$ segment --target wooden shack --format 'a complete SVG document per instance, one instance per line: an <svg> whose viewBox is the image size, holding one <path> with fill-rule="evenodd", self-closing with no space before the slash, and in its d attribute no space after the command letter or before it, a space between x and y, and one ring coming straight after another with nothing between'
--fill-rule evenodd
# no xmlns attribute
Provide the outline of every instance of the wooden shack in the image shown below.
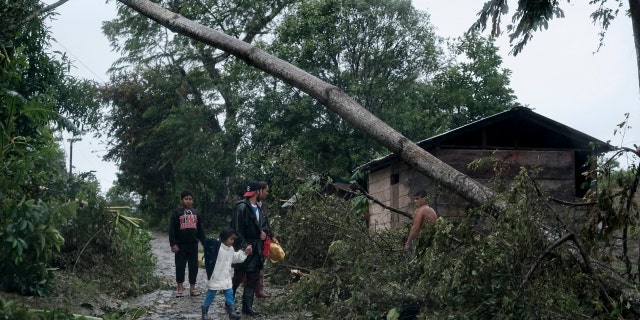
<svg viewBox="0 0 640 320"><path fill-rule="evenodd" d="M587 168L586 163L591 156L611 150L611 146L590 136L538 114L525 107L517 107L507 111L491 116L419 142L418 145L447 164L481 183L491 187L496 174L492 167L482 167L473 171L467 166L476 159L493 159L502 169L501 182L506 185L516 176L521 167L538 170L534 180L554 197L566 201L579 201L586 191L582 186L586 179L582 174ZM429 203L442 217L455 217L461 215L468 207L468 202L461 197L441 186L406 164L395 154L390 154L362 165L357 169L368 172L368 192L387 206L412 213L411 202L413 193L420 189L427 189ZM369 208L371 231L398 227L411 221L405 217L394 213L372 202Z"/></svg>

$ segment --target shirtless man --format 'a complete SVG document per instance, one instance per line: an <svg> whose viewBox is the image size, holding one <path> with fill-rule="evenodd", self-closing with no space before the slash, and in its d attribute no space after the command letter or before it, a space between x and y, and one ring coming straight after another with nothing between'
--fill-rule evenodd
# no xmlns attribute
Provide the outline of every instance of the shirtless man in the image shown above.
<svg viewBox="0 0 640 320"><path fill-rule="evenodd" d="M412 244L413 240L417 237L423 225L429 224L430 225L435 225L437 218L437 214L432 208L427 205L426 200L426 191L422 190L415 193L413 199L417 209L416 210L413 216L412 228L411 229L404 247L405 252L409 252L412 251Z"/></svg>

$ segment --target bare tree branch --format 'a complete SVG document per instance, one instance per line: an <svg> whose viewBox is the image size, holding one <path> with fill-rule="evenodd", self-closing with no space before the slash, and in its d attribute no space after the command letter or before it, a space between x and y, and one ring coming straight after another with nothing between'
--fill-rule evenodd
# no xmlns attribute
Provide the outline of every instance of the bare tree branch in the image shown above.
<svg viewBox="0 0 640 320"><path fill-rule="evenodd" d="M598 287L600 295L605 305L610 312L614 307L613 301L607 292L603 284L597 276L593 267L590 261L589 255L585 251L573 233L568 233L554 242L541 254L525 276L518 291L518 295L520 295L534 272L540 265L544 259L548 256L558 247L567 241L571 241L582 258L583 263L581 267L584 272L592 276Z"/></svg>
<svg viewBox="0 0 640 320"><path fill-rule="evenodd" d="M356 183L352 183L350 187L355 187L362 192L363 195L368 199L384 208L388 210L399 214L411 219L414 217L410 214L406 212L386 205L380 201L376 198L372 196L367 192L363 189L361 185Z"/></svg>
<svg viewBox="0 0 640 320"><path fill-rule="evenodd" d="M70 0L59 0L59 1L44 7L32 13L25 19L24 23L26 23L35 18L46 12L50 11L56 8L69 1Z"/></svg>

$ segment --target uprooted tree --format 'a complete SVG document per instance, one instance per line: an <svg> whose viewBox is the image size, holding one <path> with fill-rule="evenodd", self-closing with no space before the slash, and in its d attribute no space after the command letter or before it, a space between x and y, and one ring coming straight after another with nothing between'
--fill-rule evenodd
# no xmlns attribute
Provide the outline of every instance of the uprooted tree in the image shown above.
<svg viewBox="0 0 640 320"><path fill-rule="evenodd" d="M200 24L193 22L150 1L136 1L122 0L121 2L166 27L172 31L213 46L230 53L251 65L305 92L339 115L355 127L373 138L390 151L398 154L411 165L417 168L427 175L441 182L447 187L455 191L474 203L483 203L492 197L493 192L477 182L459 172L430 154L379 119L367 110L336 86L331 85L296 67L269 54L254 46Z"/></svg>
<svg viewBox="0 0 640 320"><path fill-rule="evenodd" d="M504 207L504 203L494 200L494 194L491 190L452 168L424 150L366 110L353 99L338 88L321 80L298 68L269 54L254 46L222 33L189 20L158 5L147 0L118 0L122 3L175 32L225 51L253 66L307 93L360 130L374 139L390 151L396 153L406 162L424 174L459 194L474 204L490 204L493 210L499 213ZM621 294L622 298L636 315L640 315L640 296L634 286L614 273L591 264L588 256L574 237L568 235L559 239L558 244L570 241L576 256L585 263L588 273L597 277L602 276L614 281L603 281L601 293L606 293L608 286ZM611 298L604 294L605 305L611 304Z"/></svg>

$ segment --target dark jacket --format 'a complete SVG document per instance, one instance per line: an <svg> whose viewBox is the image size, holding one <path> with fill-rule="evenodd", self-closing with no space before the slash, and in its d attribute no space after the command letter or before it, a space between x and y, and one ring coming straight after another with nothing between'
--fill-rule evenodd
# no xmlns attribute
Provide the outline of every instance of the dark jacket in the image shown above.
<svg viewBox="0 0 640 320"><path fill-rule="evenodd" d="M199 242L204 244L205 236L201 218L195 209L191 208L189 212L182 207L175 209L170 219L169 226L169 235L170 247L176 244L181 245L197 244Z"/></svg>
<svg viewBox="0 0 640 320"><path fill-rule="evenodd" d="M236 203L230 227L235 230L238 235L234 243L234 250L243 250L250 245L252 246L252 252L243 263L233 265L234 268L250 272L260 270L264 267L263 245L264 241L260 240L261 231L265 231L269 235L271 234L268 222L261 209L258 206L259 220L257 219L249 201L245 199Z"/></svg>
<svg viewBox="0 0 640 320"><path fill-rule="evenodd" d="M203 244L204 252L204 258L205 266L207 277L207 279L210 279L215 266L220 246L221 246L221 241L211 238L207 238Z"/></svg>

